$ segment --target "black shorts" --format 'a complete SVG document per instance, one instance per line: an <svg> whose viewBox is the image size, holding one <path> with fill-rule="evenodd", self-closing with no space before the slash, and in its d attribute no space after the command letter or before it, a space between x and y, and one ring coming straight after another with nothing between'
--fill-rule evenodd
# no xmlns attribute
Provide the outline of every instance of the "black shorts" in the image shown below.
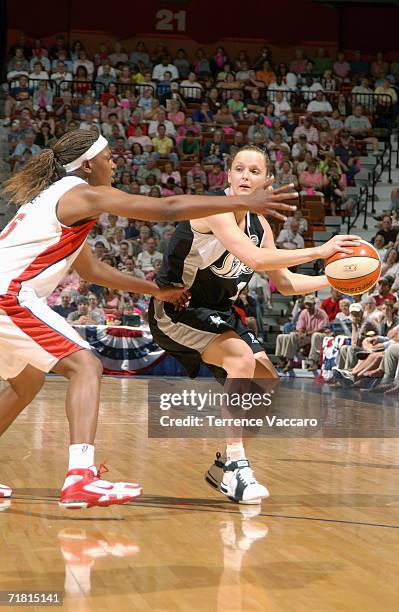
<svg viewBox="0 0 399 612"><path fill-rule="evenodd" d="M149 308L149 326L155 342L169 354L173 356L185 369L189 377L195 378L198 374L202 361L201 355L210 343L219 335L227 331L235 331L251 349L254 354L264 352L264 348L250 329L244 324L236 311L232 308L226 311L222 311L200 307L189 307L180 311L175 311L173 305L158 301L152 297ZM211 364L205 364L216 378L223 379L227 376L225 370Z"/></svg>

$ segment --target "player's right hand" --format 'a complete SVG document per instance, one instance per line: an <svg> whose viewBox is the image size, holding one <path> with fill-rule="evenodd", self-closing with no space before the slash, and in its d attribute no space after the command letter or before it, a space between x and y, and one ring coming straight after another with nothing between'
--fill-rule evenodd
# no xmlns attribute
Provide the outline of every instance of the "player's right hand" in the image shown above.
<svg viewBox="0 0 399 612"><path fill-rule="evenodd" d="M354 253L351 247L360 246L362 240L360 236L354 235L336 235L323 245L317 248L319 258L326 259L334 255L339 252L350 254Z"/></svg>
<svg viewBox="0 0 399 612"><path fill-rule="evenodd" d="M286 203L292 200L298 200L298 193L291 190L295 189L293 184L286 185L274 190L270 188L274 178L270 177L264 188L259 188L250 194L245 196L246 200L245 203L249 210L257 214L261 214L271 216L284 221L286 220L286 216L277 212L279 210L289 212L295 211L297 207L294 205Z"/></svg>

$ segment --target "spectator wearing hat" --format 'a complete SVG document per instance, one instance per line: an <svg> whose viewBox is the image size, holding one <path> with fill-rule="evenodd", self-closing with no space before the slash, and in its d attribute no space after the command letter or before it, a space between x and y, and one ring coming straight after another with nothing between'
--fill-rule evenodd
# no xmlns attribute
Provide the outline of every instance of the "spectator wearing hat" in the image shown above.
<svg viewBox="0 0 399 612"><path fill-rule="evenodd" d="M396 296L391 293L391 288L394 280L394 276L386 275L388 276L381 277L378 283L378 293L374 296L377 308L383 305L386 301L390 301L395 304L396 300Z"/></svg>
<svg viewBox="0 0 399 612"><path fill-rule="evenodd" d="M278 334L276 342L276 355L281 358L281 365L283 373L293 369L293 360L300 348L310 346L309 356L311 369L319 363L322 342L325 335L324 331L327 327L329 322L327 314L322 310L316 306L316 300L314 296L309 295L304 297L304 308L300 313L296 325L296 331L285 334Z"/></svg>
<svg viewBox="0 0 399 612"><path fill-rule="evenodd" d="M337 364L332 370L335 383L338 387L342 384L353 384L355 378L352 371L358 360L357 354L362 350L362 342L367 336L367 334L378 335L379 331L379 325L374 321L368 320L365 316L362 304L358 302L350 304L349 310L352 325L351 340L351 344L342 346L338 354L336 362Z"/></svg>

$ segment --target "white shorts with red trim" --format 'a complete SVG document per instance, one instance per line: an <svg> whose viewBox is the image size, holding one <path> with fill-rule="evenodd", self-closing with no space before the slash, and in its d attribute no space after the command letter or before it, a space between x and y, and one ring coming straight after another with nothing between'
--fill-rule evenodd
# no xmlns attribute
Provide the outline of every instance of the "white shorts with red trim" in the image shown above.
<svg viewBox="0 0 399 612"><path fill-rule="evenodd" d="M47 304L38 299L25 300L22 306L15 296L3 295L0 299L0 377L6 379L16 377L29 364L44 372L49 372L59 360L81 349L90 349L90 345L58 314L51 309Z"/></svg>

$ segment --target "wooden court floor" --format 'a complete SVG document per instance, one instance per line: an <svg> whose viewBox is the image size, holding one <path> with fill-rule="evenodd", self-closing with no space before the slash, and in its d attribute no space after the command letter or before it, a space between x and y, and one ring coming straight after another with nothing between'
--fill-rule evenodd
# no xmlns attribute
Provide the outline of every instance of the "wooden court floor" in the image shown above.
<svg viewBox="0 0 399 612"><path fill-rule="evenodd" d="M237 507L205 485L203 475L222 443L217 439L147 439L146 379L104 379L97 445L97 462L109 459L110 479L139 481L144 487L144 496L128 506L65 512L57 506L58 491L65 475L68 438L63 403L66 385L60 378L50 378L37 398L0 441L2 464L0 481L15 487L12 502L0 506L0 591L63 591L65 611L103 611L266 612L395 611L399 609L399 446L396 438L314 438L259 438L253 441L249 455L259 480L267 484L272 496L260 507ZM308 402L319 401L311 381L286 391L294 403L300 394ZM332 395L333 404L351 408L354 402ZM374 406L380 414L387 407ZM44 606L29 607L35 610L45 610Z"/></svg>

